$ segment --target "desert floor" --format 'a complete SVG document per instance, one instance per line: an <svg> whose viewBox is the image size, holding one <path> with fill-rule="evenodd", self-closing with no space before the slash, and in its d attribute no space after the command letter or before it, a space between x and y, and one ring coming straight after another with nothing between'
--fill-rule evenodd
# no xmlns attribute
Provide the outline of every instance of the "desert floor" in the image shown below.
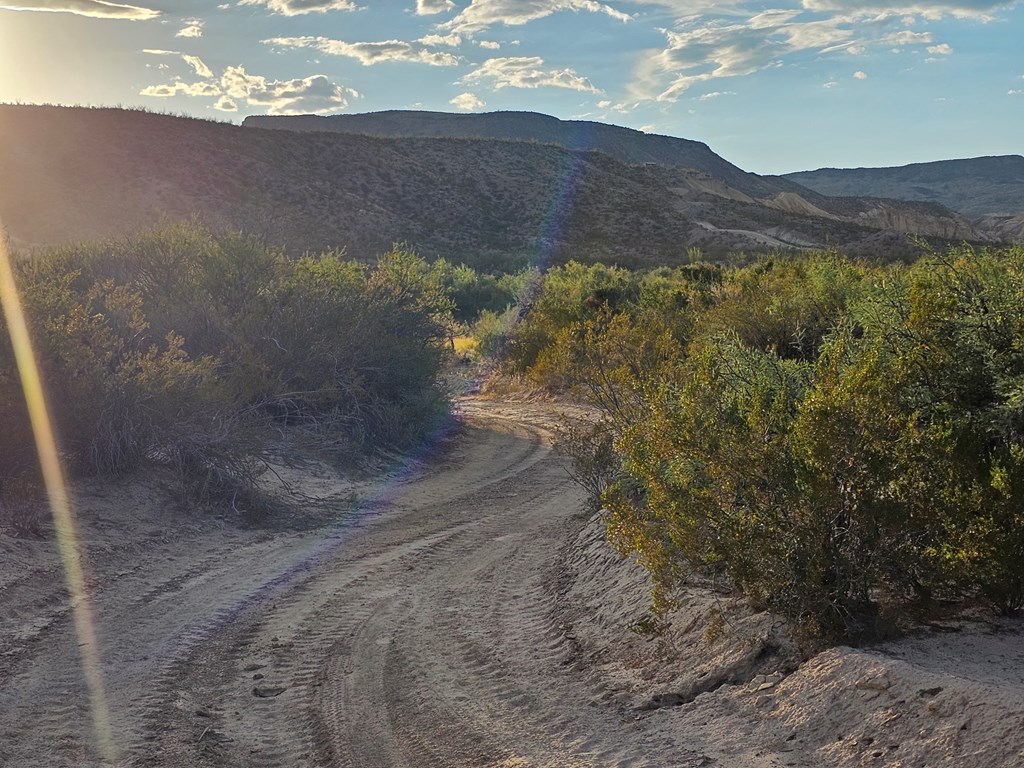
<svg viewBox="0 0 1024 768"><path fill-rule="evenodd" d="M664 616L652 615L647 576L606 544L600 517L581 513L582 496L548 442L557 407L466 397L459 402L461 427L430 455L372 480L350 480L320 461L280 469L310 505L271 526L245 526L228 512L221 516L176 508L154 478L76 487L79 541L86 564L111 736L105 745L98 739L55 539L21 539L0 531L0 765L33 768L100 765L153 766L898 766L1024 766L1024 638L1021 621L960 621L929 627L904 640L866 649L837 648L802 661L779 620L750 610L715 584L695 583L680 591L675 608Z"/></svg>

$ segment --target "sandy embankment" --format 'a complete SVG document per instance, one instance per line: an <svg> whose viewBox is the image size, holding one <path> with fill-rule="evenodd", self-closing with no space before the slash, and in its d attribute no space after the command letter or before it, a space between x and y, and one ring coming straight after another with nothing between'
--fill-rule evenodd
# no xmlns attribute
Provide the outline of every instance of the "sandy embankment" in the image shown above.
<svg viewBox="0 0 1024 768"><path fill-rule="evenodd" d="M590 663L621 690L621 696L666 731L685 735L690 745L706 757L708 766L888 766L904 768L1012 768L1024 766L1024 627L1020 620L964 621L926 629L911 637L867 648L835 647L801 663L781 620L745 608L742 601L720 594L706 584L681 591L678 607L657 621L648 610L651 583L642 570L612 553L604 541L602 522L595 516L566 551L573 580L565 598L574 633ZM707 630L721 626L720 635Z"/></svg>

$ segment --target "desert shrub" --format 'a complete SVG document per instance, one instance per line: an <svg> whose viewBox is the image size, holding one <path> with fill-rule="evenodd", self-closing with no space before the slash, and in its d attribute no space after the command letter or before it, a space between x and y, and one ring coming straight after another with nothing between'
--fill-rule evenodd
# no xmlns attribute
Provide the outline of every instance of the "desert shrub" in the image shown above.
<svg viewBox="0 0 1024 768"><path fill-rule="evenodd" d="M514 320L516 316L515 310L511 308L500 314L496 313L490 310L483 310L471 329L472 336L476 343L476 354L483 358L496 358L500 356L512 329Z"/></svg>
<svg viewBox="0 0 1024 768"><path fill-rule="evenodd" d="M172 468L192 495L222 499L251 510L259 505L255 481L265 465L262 429L272 424L305 428L322 443L350 451L389 449L413 443L433 428L448 406L437 382L450 333L451 303L435 271L415 255L396 248L372 268L346 261L336 252L289 261L281 251L237 232L215 234L188 222L113 243L64 248L42 257L18 262L18 280L64 457L74 471L120 473L153 461ZM0 478L18 476L34 466L34 448L10 345L3 332L0 347Z"/></svg>
<svg viewBox="0 0 1024 768"><path fill-rule="evenodd" d="M880 636L902 617L939 615L949 604L981 599L1000 613L1024 608L1024 399L1024 249L977 253L967 247L884 269L845 261L834 254L685 276L663 271L620 281L631 288L592 308L582 301L583 268L538 303L544 313L530 327L532 349L521 357L527 376L548 386L569 389L600 408L605 417L595 427L567 430L562 441L582 485L610 509L609 532L621 549L633 552L666 589L693 569L721 574L758 604L790 617L817 643Z"/></svg>
<svg viewBox="0 0 1024 768"><path fill-rule="evenodd" d="M695 339L712 338L723 331L736 334L742 343L750 347L774 352L783 358L810 360L816 359L822 341L839 318L844 315L851 301L860 296L862 286L873 273L870 269L832 254L803 257L764 259L749 267L729 272L728 278L713 285L710 290L710 300L696 322Z"/></svg>
<svg viewBox="0 0 1024 768"><path fill-rule="evenodd" d="M603 310L614 311L637 296L639 291L634 275L627 270L598 264L590 266L570 262L563 266L549 270L544 276L542 289L529 308L529 312L511 335L505 351L505 367L512 372L524 375L533 368L544 351L551 346L559 333ZM536 371L533 378L540 381L544 376Z"/></svg>
<svg viewBox="0 0 1024 768"><path fill-rule="evenodd" d="M464 264L454 265L443 258L431 263L431 271L436 274L444 290L453 303L453 318L457 323L472 325L486 312L501 316L517 301L532 271L526 269L513 273L492 274L478 271Z"/></svg>
<svg viewBox="0 0 1024 768"><path fill-rule="evenodd" d="M605 490L619 475L619 458L614 448L615 427L607 420L603 419L591 424L564 420L559 424L554 442L554 449L571 458L570 476L587 494L584 504L585 511L593 512L599 509Z"/></svg>

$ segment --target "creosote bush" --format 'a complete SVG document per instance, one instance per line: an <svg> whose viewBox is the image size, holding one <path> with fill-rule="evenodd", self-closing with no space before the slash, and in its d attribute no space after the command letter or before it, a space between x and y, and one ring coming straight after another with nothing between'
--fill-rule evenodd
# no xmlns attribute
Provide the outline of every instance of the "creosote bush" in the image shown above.
<svg viewBox="0 0 1024 768"><path fill-rule="evenodd" d="M122 473L151 462L172 468L192 496L220 498L250 509L257 507L256 480L264 467L266 427L303 429L322 444L352 453L405 447L424 437L448 408L437 382L446 355L453 307L439 272L415 255L397 247L371 268L329 253L292 260L242 233L213 233L193 224L179 224L117 242L69 247L16 263L16 271L64 457L75 473ZM36 456L6 330L0 333L0 480L31 472Z"/></svg>
<svg viewBox="0 0 1024 768"><path fill-rule="evenodd" d="M769 259L738 269L703 267L643 274L573 264L549 274L544 291L508 346L507 367L548 388L572 391L600 408L605 417L595 429L568 431L563 439L581 481L610 510L609 533L622 549L633 552L667 589L694 569L722 574L757 604L791 617L812 643L879 637L912 618L937 617L952 606L981 601L1000 613L1014 613L1024 605L1024 248L977 252L967 247L927 256L914 265L877 267L828 254L788 260Z"/></svg>

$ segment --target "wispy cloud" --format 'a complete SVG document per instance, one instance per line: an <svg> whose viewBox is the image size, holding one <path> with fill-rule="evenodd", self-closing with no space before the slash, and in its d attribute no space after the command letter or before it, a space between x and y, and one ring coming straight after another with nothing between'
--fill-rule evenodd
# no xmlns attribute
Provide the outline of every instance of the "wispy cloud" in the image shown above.
<svg viewBox="0 0 1024 768"><path fill-rule="evenodd" d="M935 41L931 32L916 32L909 30L901 30L901 31L888 34L881 37L878 42L887 45L891 45L898 48L915 45L926 45Z"/></svg>
<svg viewBox="0 0 1024 768"><path fill-rule="evenodd" d="M858 70L853 73L853 78L859 80L865 80L869 78L866 72Z"/></svg>
<svg viewBox="0 0 1024 768"><path fill-rule="evenodd" d="M462 37L454 32L446 35L434 34L428 34L418 40L419 43L428 46L438 46L457 47L462 44Z"/></svg>
<svg viewBox="0 0 1024 768"><path fill-rule="evenodd" d="M645 54L638 62L629 91L632 99L638 103L652 100L673 102L693 86L722 78L743 77L773 67L783 67L794 54L809 52L825 55L843 52L857 56L872 48L888 47L897 51L909 46L929 46L929 51L942 55L953 50L946 44L935 44L933 33L906 28L917 18L909 9L904 16L891 11L865 10L873 7L870 0L802 0L802 8L764 10L750 14L739 4L729 5L726 11L720 8L710 15L683 18L672 28L662 30L667 44L663 50ZM989 0L978 0L979 6L993 7ZM930 12L939 12L940 5L930 6ZM811 7L825 9L829 10L808 11ZM923 6L915 6L919 16Z"/></svg>
<svg viewBox="0 0 1024 768"><path fill-rule="evenodd" d="M182 54L182 59L192 67L197 75L201 77L208 78L212 77L213 73L208 66L204 63L200 57L186 54Z"/></svg>
<svg viewBox="0 0 1024 768"><path fill-rule="evenodd" d="M213 73L200 57L194 55L186 54L178 51L159 49L143 49L143 53L160 56L174 56L179 57L194 70L195 74L204 78L209 78L213 76Z"/></svg>
<svg viewBox="0 0 1024 768"><path fill-rule="evenodd" d="M198 38L202 36L203 32L204 21L200 19L186 19L184 22L185 26L176 33L176 37L191 38Z"/></svg>
<svg viewBox="0 0 1024 768"><path fill-rule="evenodd" d="M564 11L580 11L605 14L621 21L629 21L631 17L609 5L593 0L472 0L472 2L455 17L443 26L454 31L469 35L479 32L495 25L518 26Z"/></svg>
<svg viewBox="0 0 1024 768"><path fill-rule="evenodd" d="M54 12L69 13L88 17L106 19L149 20L159 16L160 12L154 9L99 0L0 0L0 9L24 11Z"/></svg>
<svg viewBox="0 0 1024 768"><path fill-rule="evenodd" d="M469 92L465 92L456 96L449 101L450 104L463 111L478 111L486 107L486 103L474 94Z"/></svg>
<svg viewBox="0 0 1024 768"><path fill-rule="evenodd" d="M808 10L845 13L864 17L881 14L905 17L920 17L933 20L947 16L985 20L991 19L997 10L1014 4L1014 0L924 0L920 2L891 2L887 0L802 0L803 7Z"/></svg>
<svg viewBox="0 0 1024 768"><path fill-rule="evenodd" d="M736 93L732 91L711 91L713 92L705 93L698 97L698 101L706 101L711 100L725 96L734 95Z"/></svg>
<svg viewBox="0 0 1024 768"><path fill-rule="evenodd" d="M265 6L273 13L286 16L295 16L316 13L324 13L332 11L354 11L358 7L350 0L239 0L237 4L241 6Z"/></svg>
<svg viewBox="0 0 1024 768"><path fill-rule="evenodd" d="M328 55L354 58L365 66L388 62L410 62L438 66L454 66L460 62L460 58L447 52L433 50L422 43L416 44L404 41L394 40L374 42L357 42L353 43L322 37L281 37L261 41L265 44L291 48L311 48Z"/></svg>
<svg viewBox="0 0 1024 768"><path fill-rule="evenodd" d="M953 49L948 43L943 43L938 45L928 46L927 49L928 53L935 55L939 55L944 56L953 54Z"/></svg>
<svg viewBox="0 0 1024 768"><path fill-rule="evenodd" d="M472 83L477 82L488 82L498 89L509 87L528 89L543 87L556 87L584 92L601 93L586 77L579 75L573 68L553 69L544 69L544 60L540 57L505 57L489 59L476 69L463 77L460 82Z"/></svg>

